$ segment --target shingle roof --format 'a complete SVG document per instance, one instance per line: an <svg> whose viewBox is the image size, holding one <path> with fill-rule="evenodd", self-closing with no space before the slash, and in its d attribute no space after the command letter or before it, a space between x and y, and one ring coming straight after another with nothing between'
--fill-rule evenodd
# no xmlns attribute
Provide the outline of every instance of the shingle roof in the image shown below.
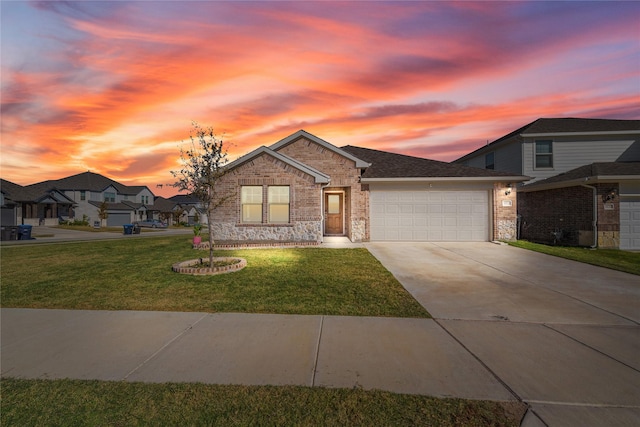
<svg viewBox="0 0 640 427"><path fill-rule="evenodd" d="M541 118L531 123L522 133L525 134L552 133L571 133L594 132L611 132L634 131L640 131L640 120L624 120L602 119L570 118Z"/></svg>
<svg viewBox="0 0 640 427"><path fill-rule="evenodd" d="M160 196L156 196L154 200L154 204L153 206L154 210L157 210L163 212L169 212L173 210L173 209L178 203L177 201L165 198Z"/></svg>
<svg viewBox="0 0 640 427"><path fill-rule="evenodd" d="M640 179L640 162L602 162L585 165L557 175L520 187L524 191L532 191L576 185L580 183L588 184L597 182L598 180L615 178Z"/></svg>
<svg viewBox="0 0 640 427"><path fill-rule="evenodd" d="M5 198L15 201L20 201L19 198L24 196L25 191L23 186L19 185L7 180L0 179L0 191L5 194Z"/></svg>
<svg viewBox="0 0 640 427"><path fill-rule="evenodd" d="M196 197L190 194L179 194L173 196L168 199L179 204L196 204L200 203L199 199Z"/></svg>
<svg viewBox="0 0 640 427"><path fill-rule="evenodd" d="M25 187L3 179L0 179L0 190L5 194L7 199L17 202L39 202L44 199L50 197L62 203L69 204L74 202L71 199L59 191L54 191L57 189L44 186L29 186Z"/></svg>
<svg viewBox="0 0 640 427"><path fill-rule="evenodd" d="M574 133L609 132L618 132L631 131L640 132L640 120L587 119L583 118L540 118L510 133L455 160L454 163L461 162L482 152L492 150L499 145L505 145L514 142L521 142L525 139L521 135L553 134Z"/></svg>
<svg viewBox="0 0 640 427"><path fill-rule="evenodd" d="M31 185L27 187L37 187L56 188L60 190L69 190L82 191L80 190L99 192L112 185L122 194L129 194L130 188L104 176L89 171L56 180L50 180Z"/></svg>
<svg viewBox="0 0 640 427"><path fill-rule="evenodd" d="M346 146L341 149L371 164L362 175L362 178L407 178L430 177L456 178L501 177L514 177L513 173L496 171L427 159L371 149L352 146Z"/></svg>

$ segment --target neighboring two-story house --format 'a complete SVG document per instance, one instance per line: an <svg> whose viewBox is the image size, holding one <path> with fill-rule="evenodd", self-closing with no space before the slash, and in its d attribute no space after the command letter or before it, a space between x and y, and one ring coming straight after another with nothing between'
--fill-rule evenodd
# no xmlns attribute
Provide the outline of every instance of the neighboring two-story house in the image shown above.
<svg viewBox="0 0 640 427"><path fill-rule="evenodd" d="M640 120L621 120L562 118L545 119L541 118L494 141L454 161L453 163L530 176L531 180L518 187L518 212L520 221L519 238L543 242L640 250Z"/></svg>
<svg viewBox="0 0 640 427"><path fill-rule="evenodd" d="M3 222L19 224L38 225L55 225L62 219L87 219L90 224L101 223L98 210L105 201L108 215L106 222L106 226L118 226L149 218L157 218L159 213L154 207L155 196L147 186L127 186L96 173L85 172L57 180L50 180L26 186L22 186L3 180L1 188L3 193L8 192L12 203L13 213L3 212Z"/></svg>

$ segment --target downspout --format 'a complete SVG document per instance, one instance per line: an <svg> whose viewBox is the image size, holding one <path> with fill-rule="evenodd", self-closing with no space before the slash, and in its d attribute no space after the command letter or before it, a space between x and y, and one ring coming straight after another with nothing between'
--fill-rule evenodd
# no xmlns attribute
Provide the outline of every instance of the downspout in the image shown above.
<svg viewBox="0 0 640 427"><path fill-rule="evenodd" d="M590 248L597 248L598 244L598 229L597 225L598 217L598 207L597 192L597 188L593 186L585 184L581 184L581 186L592 189L593 191L593 211L594 209L593 218L593 229L594 237L593 244ZM588 181L587 177L584 181Z"/></svg>
<svg viewBox="0 0 640 427"><path fill-rule="evenodd" d="M323 194L324 189L328 187L330 184L330 179L329 182L325 185L320 187L320 195L321 217L321 231L320 229L321 234L321 238L320 243L323 243L324 231L324 219L325 221L324 214L324 192Z"/></svg>

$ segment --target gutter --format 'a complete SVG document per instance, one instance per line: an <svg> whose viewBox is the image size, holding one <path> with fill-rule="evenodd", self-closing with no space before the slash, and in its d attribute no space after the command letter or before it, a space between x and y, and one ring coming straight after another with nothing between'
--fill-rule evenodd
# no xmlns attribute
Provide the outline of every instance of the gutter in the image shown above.
<svg viewBox="0 0 640 427"><path fill-rule="evenodd" d="M520 175L516 176L493 176L471 177L398 177L376 178L361 178L361 183L392 182L450 182L452 181L459 182L522 182L530 179L529 177Z"/></svg>
<svg viewBox="0 0 640 427"><path fill-rule="evenodd" d="M597 225L598 217L598 207L597 188L590 185L584 184L579 184L583 187L589 188L593 190L593 207L594 211L593 218L593 229L594 237L593 244L590 248L597 248L598 244L598 229ZM589 178L585 178L585 182L588 181Z"/></svg>

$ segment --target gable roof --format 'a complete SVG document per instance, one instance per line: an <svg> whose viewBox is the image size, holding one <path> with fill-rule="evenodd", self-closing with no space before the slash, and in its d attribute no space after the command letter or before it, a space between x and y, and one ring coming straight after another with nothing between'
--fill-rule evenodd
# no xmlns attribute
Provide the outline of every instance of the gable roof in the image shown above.
<svg viewBox="0 0 640 427"><path fill-rule="evenodd" d="M608 134L615 133L640 133L640 120L591 119L579 118L553 118L549 119L541 118L531 123L522 133L523 136L548 135L565 134L591 134L604 133Z"/></svg>
<svg viewBox="0 0 640 427"><path fill-rule="evenodd" d="M302 138L305 138L337 154L347 158L355 162L357 168L366 168L371 165L369 163L358 158L350 153L345 151L322 139L303 130L300 130L295 133L283 139L269 147L271 150L276 151Z"/></svg>
<svg viewBox="0 0 640 427"><path fill-rule="evenodd" d="M572 135L624 134L625 133L640 133L640 120L587 119L581 118L540 118L512 132L453 161L453 163L459 163L483 153L492 151L500 146L507 145L514 142L522 143L525 137Z"/></svg>
<svg viewBox="0 0 640 427"><path fill-rule="evenodd" d="M264 146L263 146L241 157L225 166L226 168L233 169L264 154L269 155L296 169L301 171L310 176L314 177L316 183L327 183L331 180L329 176L317 170L294 159Z"/></svg>
<svg viewBox="0 0 640 427"><path fill-rule="evenodd" d="M514 181L523 181L529 178L521 176L516 176L508 172L502 172L466 166L422 158L371 149L345 145L342 149L372 164L362 175L362 182L390 179L400 180L410 178L416 180L421 178L474 179L495 181L496 179Z"/></svg>
<svg viewBox="0 0 640 427"><path fill-rule="evenodd" d="M55 202L65 204L75 204L73 200L57 189L43 186L28 186L26 187L0 178L0 190L6 197L6 199L16 202L33 202L38 203L43 202L48 203Z"/></svg>
<svg viewBox="0 0 640 427"><path fill-rule="evenodd" d="M82 173L63 178L56 180L49 180L27 186L28 187L37 187L56 188L65 191L65 190L86 191L100 192L112 185L121 193L126 194L132 194L127 186L101 175L88 171Z"/></svg>
<svg viewBox="0 0 640 427"><path fill-rule="evenodd" d="M169 200L176 202L178 204L184 205L189 204L196 204L200 203L199 199L191 194L178 194L169 198Z"/></svg>
<svg viewBox="0 0 640 427"><path fill-rule="evenodd" d="M169 212L173 210L178 204L178 202L174 200L165 198L160 196L155 196L153 208L156 210L163 212Z"/></svg>
<svg viewBox="0 0 640 427"><path fill-rule="evenodd" d="M19 201L18 198L25 192L24 187L20 185L4 179L0 179L0 191L4 194L6 198L15 201Z"/></svg>
<svg viewBox="0 0 640 427"><path fill-rule="evenodd" d="M561 174L520 187L517 191L538 191L551 189L569 187L584 184L595 184L601 182L609 182L625 180L640 180L640 162L600 162L581 166Z"/></svg>

